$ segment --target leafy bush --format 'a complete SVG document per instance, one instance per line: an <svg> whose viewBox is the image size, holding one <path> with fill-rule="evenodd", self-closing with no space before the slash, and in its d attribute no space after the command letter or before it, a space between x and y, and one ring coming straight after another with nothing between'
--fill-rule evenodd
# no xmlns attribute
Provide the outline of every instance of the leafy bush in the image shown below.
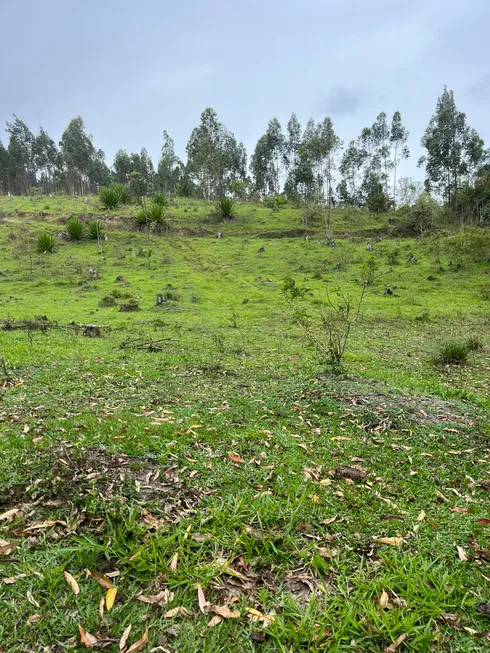
<svg viewBox="0 0 490 653"><path fill-rule="evenodd" d="M55 239L52 234L45 232L40 234L37 238L36 246L37 252L42 254L45 253L53 253L56 247L56 243Z"/></svg>
<svg viewBox="0 0 490 653"><path fill-rule="evenodd" d="M279 210L279 209L284 207L287 203L287 198L281 195L277 195L273 196L268 196L264 198L264 205L268 208L275 210Z"/></svg>
<svg viewBox="0 0 490 653"><path fill-rule="evenodd" d="M232 198L226 197L222 197L218 202L217 207L217 211L222 218L229 219L234 218L235 204Z"/></svg>
<svg viewBox="0 0 490 653"><path fill-rule="evenodd" d="M159 205L163 207L167 207L169 203L169 199L165 194L161 192L156 192L153 198L153 203Z"/></svg>
<svg viewBox="0 0 490 653"><path fill-rule="evenodd" d="M433 230L441 212L441 207L427 192L423 192L419 197L411 208L408 214L411 225L418 233L422 235Z"/></svg>
<svg viewBox="0 0 490 653"><path fill-rule="evenodd" d="M104 209L112 210L123 204L129 203L129 194L125 184L113 183L108 186L101 188L99 192L99 198L101 201Z"/></svg>
<svg viewBox="0 0 490 653"><path fill-rule="evenodd" d="M157 203L153 202L146 208L146 212L149 220L157 227L161 226L165 220L165 206Z"/></svg>
<svg viewBox="0 0 490 653"><path fill-rule="evenodd" d="M148 191L148 182L139 171L134 171L129 174L128 185L128 189L129 193L134 199L138 200L142 197L146 195Z"/></svg>
<svg viewBox="0 0 490 653"><path fill-rule="evenodd" d="M88 223L87 228L87 232L89 239L96 240L100 238L102 234L102 223L98 220L93 220Z"/></svg>
<svg viewBox="0 0 490 653"><path fill-rule="evenodd" d="M438 352L434 358L434 362L437 364L446 365L460 365L466 363L470 352L470 347L468 341L454 340L446 342L441 345Z"/></svg>
<svg viewBox="0 0 490 653"><path fill-rule="evenodd" d="M67 226L67 232L70 240L74 241L78 241L83 239L85 234L85 226L83 222L78 218L74 216L68 221Z"/></svg>
<svg viewBox="0 0 490 653"><path fill-rule="evenodd" d="M120 308L120 312L131 312L138 311L140 310L140 306L138 301L137 300L133 298L134 299L129 299L127 303L123 304L121 304Z"/></svg>
<svg viewBox="0 0 490 653"><path fill-rule="evenodd" d="M103 297L99 302L99 307L112 307L117 306L117 303L115 299L112 295L110 295Z"/></svg>

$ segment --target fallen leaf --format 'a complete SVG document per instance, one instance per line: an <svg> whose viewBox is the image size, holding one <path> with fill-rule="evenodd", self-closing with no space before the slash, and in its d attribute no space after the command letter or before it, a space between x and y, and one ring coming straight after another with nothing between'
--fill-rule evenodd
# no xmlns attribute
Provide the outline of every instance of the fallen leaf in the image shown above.
<svg viewBox="0 0 490 653"><path fill-rule="evenodd" d="M31 625L35 623L36 623L42 619L42 616L38 614L35 614L28 617L28 623Z"/></svg>
<svg viewBox="0 0 490 653"><path fill-rule="evenodd" d="M401 537L381 537L383 538L378 538L378 542L380 543L389 545L394 546L401 546L401 545L404 541L405 540Z"/></svg>
<svg viewBox="0 0 490 653"><path fill-rule="evenodd" d="M485 616L485 617L490 618L490 603L483 602L479 602L476 606L476 610Z"/></svg>
<svg viewBox="0 0 490 653"><path fill-rule="evenodd" d="M335 475L337 476L355 481L363 480L367 477L366 471L356 466L341 465L335 469Z"/></svg>
<svg viewBox="0 0 490 653"><path fill-rule="evenodd" d="M26 594L28 601L33 605L38 608L40 608L40 606L33 596L31 591L29 589Z"/></svg>
<svg viewBox="0 0 490 653"><path fill-rule="evenodd" d="M102 595L99 602L99 614L101 621L104 619L104 598Z"/></svg>
<svg viewBox="0 0 490 653"><path fill-rule="evenodd" d="M119 642L119 651L123 651L124 650L130 633L132 628L132 627L131 623L124 631Z"/></svg>
<svg viewBox="0 0 490 653"><path fill-rule="evenodd" d="M228 458L232 461L236 463L242 463L245 461L239 457L234 455L230 453L228 453Z"/></svg>
<svg viewBox="0 0 490 653"><path fill-rule="evenodd" d="M217 614L215 614L211 619L207 625L207 628L211 628L214 627L223 621L223 617Z"/></svg>
<svg viewBox="0 0 490 653"><path fill-rule="evenodd" d="M449 499L443 495L440 491L436 491L436 496L440 499L445 502L449 502Z"/></svg>
<svg viewBox="0 0 490 653"><path fill-rule="evenodd" d="M14 577L4 577L6 578L2 578L2 582L5 584L10 585L8 584L13 584L18 580Z"/></svg>
<svg viewBox="0 0 490 653"><path fill-rule="evenodd" d="M200 611L204 613L209 605L209 604L206 600L204 593L200 585L197 586L198 599L199 607Z"/></svg>
<svg viewBox="0 0 490 653"><path fill-rule="evenodd" d="M330 559L337 556L337 550L335 549L329 549L325 547L317 546L315 548L318 553L321 557L326 559Z"/></svg>
<svg viewBox="0 0 490 653"><path fill-rule="evenodd" d="M0 540L0 556L8 556L14 548L16 548L17 544L15 543L9 543L3 540Z"/></svg>
<svg viewBox="0 0 490 653"><path fill-rule="evenodd" d="M106 589L111 589L115 587L113 583L105 576L95 571L89 570L90 575L103 587Z"/></svg>
<svg viewBox="0 0 490 653"><path fill-rule="evenodd" d="M388 593L384 590L383 590L379 600L379 604L382 609L386 609L388 607L389 603L390 602Z"/></svg>
<svg viewBox="0 0 490 653"><path fill-rule="evenodd" d="M117 593L117 588L113 586L113 587L109 588L106 594L105 600L106 608L108 612L112 609Z"/></svg>
<svg viewBox="0 0 490 653"><path fill-rule="evenodd" d="M467 561L468 559L468 558L464 550L461 546L456 546L459 558L463 561Z"/></svg>
<svg viewBox="0 0 490 653"><path fill-rule="evenodd" d="M0 515L0 521L7 520L14 516L20 512L20 509L16 508L14 508L7 511Z"/></svg>
<svg viewBox="0 0 490 653"><path fill-rule="evenodd" d="M196 533L192 535L192 539L197 542L201 543L206 541L210 539L212 539L212 534L207 533L205 534L200 533Z"/></svg>
<svg viewBox="0 0 490 653"><path fill-rule="evenodd" d="M169 591L167 588L155 595L151 595L147 596L141 595L136 596L135 599L148 604L155 604L161 606L171 602L174 597L174 593Z"/></svg>
<svg viewBox="0 0 490 653"><path fill-rule="evenodd" d="M384 653L395 653L397 648L407 639L408 635L405 633L401 635L392 643L392 644L385 649Z"/></svg>
<svg viewBox="0 0 490 653"><path fill-rule="evenodd" d="M87 648L91 648L95 646L98 642L97 638L88 632L85 631L81 625L78 625L80 636L81 641Z"/></svg>
<svg viewBox="0 0 490 653"><path fill-rule="evenodd" d="M490 524L490 519L486 518L481 518L476 520L476 523L486 524Z"/></svg>
<svg viewBox="0 0 490 653"><path fill-rule="evenodd" d="M424 520L426 516L426 513L422 510L419 514L417 518L417 522L418 520L419 522Z"/></svg>
<svg viewBox="0 0 490 653"><path fill-rule="evenodd" d="M170 570L175 571L177 568L179 555L178 552L176 552L173 557L171 561L169 566Z"/></svg>
<svg viewBox="0 0 490 653"><path fill-rule="evenodd" d="M127 651L127 653L135 653L145 647L148 643L148 624L142 637L133 644L130 647Z"/></svg>
<svg viewBox="0 0 490 653"><path fill-rule="evenodd" d="M184 617L191 616L191 614L186 608L182 606L178 606L170 610L165 613L164 618L172 618L178 615Z"/></svg>
<svg viewBox="0 0 490 653"><path fill-rule="evenodd" d="M470 513L470 509L464 507L458 506L454 506L456 507L451 507L449 508L450 512L452 512L464 514Z"/></svg>
<svg viewBox="0 0 490 653"><path fill-rule="evenodd" d="M214 613L222 618L227 619L234 619L240 617L240 613L237 609L236 611L231 611L228 606L222 606L214 605L210 607L210 611L214 612Z"/></svg>
<svg viewBox="0 0 490 653"><path fill-rule="evenodd" d="M80 589L78 584L74 577L68 572L65 569L64 574L64 576L67 583L70 587L75 596L78 596L80 592Z"/></svg>

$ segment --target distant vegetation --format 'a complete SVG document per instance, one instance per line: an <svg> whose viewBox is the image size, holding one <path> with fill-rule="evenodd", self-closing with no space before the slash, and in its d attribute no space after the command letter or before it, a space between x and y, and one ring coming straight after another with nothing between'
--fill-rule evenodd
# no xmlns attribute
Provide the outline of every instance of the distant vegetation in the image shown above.
<svg viewBox="0 0 490 653"><path fill-rule="evenodd" d="M431 233L439 221L490 225L490 155L479 135L467 124L466 115L457 109L452 91L444 88L421 141L426 153L418 163L425 168L425 183L400 175L403 164L410 156L407 144L409 133L398 110L390 120L385 112L380 113L371 126L366 126L356 138L344 144L329 116L317 123L311 118L303 128L293 112L284 130L276 117L270 121L249 159L244 146L219 120L213 108L205 109L186 146L187 162L176 157L173 139L164 130L161 156L156 167L145 149L135 153L118 150L111 167L106 164L103 151L96 147L81 117L71 120L57 145L42 127L36 136L16 115L6 128L9 138L6 148L0 141L0 193L18 195L65 193L82 196L98 193L104 210L119 209L130 202L141 203L142 198L153 198L153 203L167 207L169 194L215 201L261 201L274 210L279 210L285 201L312 207L315 213L321 212L328 233L333 207L365 208L376 215L396 208L405 210L415 230L422 235ZM217 211L229 218L231 212Z"/></svg>

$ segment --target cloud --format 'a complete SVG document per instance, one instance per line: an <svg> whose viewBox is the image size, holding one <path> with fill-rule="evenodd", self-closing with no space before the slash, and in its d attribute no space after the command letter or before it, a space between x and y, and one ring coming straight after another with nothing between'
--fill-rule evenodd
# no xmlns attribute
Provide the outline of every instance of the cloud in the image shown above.
<svg viewBox="0 0 490 653"><path fill-rule="evenodd" d="M360 92L357 90L339 85L333 88L332 88L324 104L326 111L334 115L340 115L353 114L357 112L361 105L361 99Z"/></svg>
<svg viewBox="0 0 490 653"><path fill-rule="evenodd" d="M474 83L467 90L468 94L478 100L484 101L488 101L490 98L490 72L483 75Z"/></svg>

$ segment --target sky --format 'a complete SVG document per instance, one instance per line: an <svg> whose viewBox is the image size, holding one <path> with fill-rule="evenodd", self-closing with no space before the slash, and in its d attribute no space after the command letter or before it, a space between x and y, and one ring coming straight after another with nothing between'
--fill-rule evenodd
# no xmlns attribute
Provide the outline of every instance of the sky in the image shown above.
<svg viewBox="0 0 490 653"><path fill-rule="evenodd" d="M185 146L205 107L214 107L220 120L246 145L249 156L271 117L277 117L284 127L293 110L303 125L310 116L318 121L330 115L337 132L346 144L383 111L390 117L398 109L410 133L411 158L400 171L400 175L423 179L423 172L415 165L422 152L419 142L445 84L454 91L457 105L488 145L490 141L490 58L488 54L488 28L490 24L490 0L311 0L82 0L0 0L1 33L0 126L17 114L35 133L42 125L57 143L70 119L81 114L96 146L104 150L109 166L119 147L133 152L145 147L157 163L164 129L174 138L177 154L185 158ZM7 137L0 127L0 137L5 144Z"/></svg>

